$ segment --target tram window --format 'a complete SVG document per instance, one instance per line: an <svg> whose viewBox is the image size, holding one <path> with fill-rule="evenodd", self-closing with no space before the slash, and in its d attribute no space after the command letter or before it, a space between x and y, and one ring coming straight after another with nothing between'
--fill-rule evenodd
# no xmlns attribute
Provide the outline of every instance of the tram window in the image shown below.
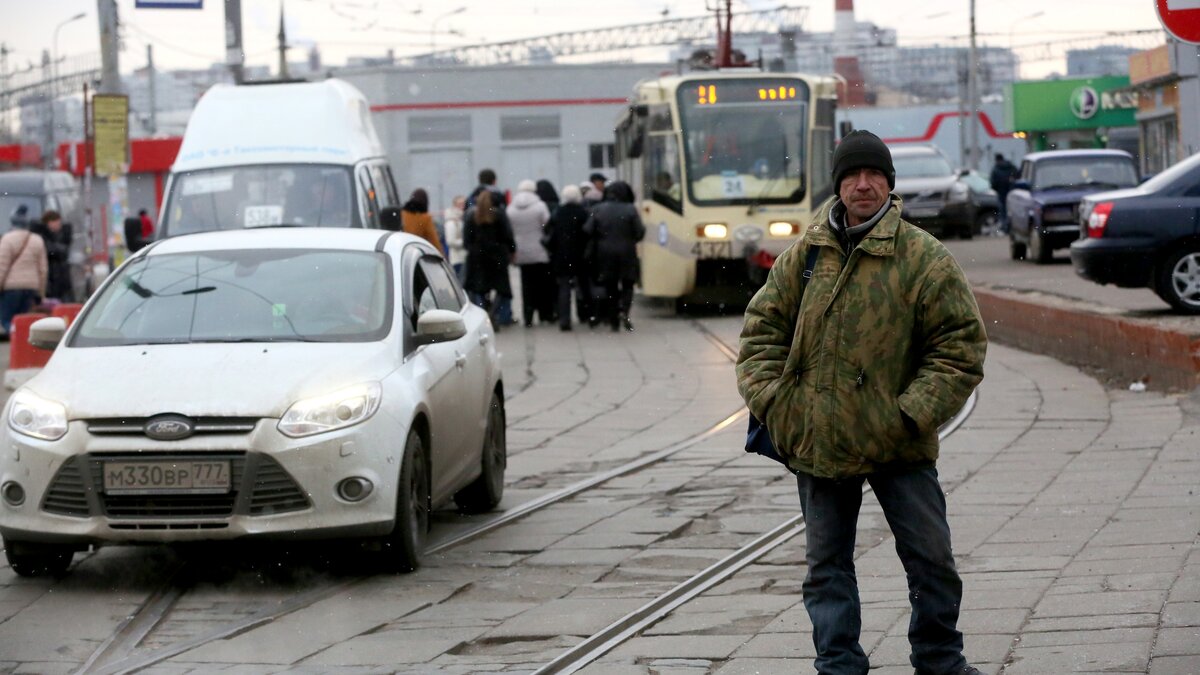
<svg viewBox="0 0 1200 675"><path fill-rule="evenodd" d="M810 176L812 176L812 203L817 204L833 194L833 187L831 179L832 167L832 160L834 141L832 128L825 128L815 127L813 130L811 151L812 163Z"/></svg>
<svg viewBox="0 0 1200 675"><path fill-rule="evenodd" d="M679 152L675 134L663 134L647 135L643 177L645 182L643 193L655 201L677 212L682 213L680 177Z"/></svg>

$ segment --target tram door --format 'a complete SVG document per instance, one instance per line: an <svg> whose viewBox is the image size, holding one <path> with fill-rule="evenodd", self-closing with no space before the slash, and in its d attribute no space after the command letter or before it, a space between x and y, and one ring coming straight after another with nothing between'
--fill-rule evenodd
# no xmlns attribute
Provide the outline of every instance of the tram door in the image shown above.
<svg viewBox="0 0 1200 675"><path fill-rule="evenodd" d="M401 193L401 203L407 200L414 188L423 188L427 191L430 202L430 213L440 221L442 210L450 205L450 200L456 195L466 196L477 183L477 178L471 170L470 154L468 150L411 151L409 163L409 185L397 186Z"/></svg>

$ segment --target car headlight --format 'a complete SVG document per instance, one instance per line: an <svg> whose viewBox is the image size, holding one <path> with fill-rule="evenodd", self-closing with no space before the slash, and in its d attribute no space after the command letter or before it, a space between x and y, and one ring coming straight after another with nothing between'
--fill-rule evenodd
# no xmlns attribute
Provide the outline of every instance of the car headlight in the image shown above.
<svg viewBox="0 0 1200 675"><path fill-rule="evenodd" d="M26 389L22 389L14 394L10 404L8 418L9 426L18 433L40 439L53 441L63 437L67 430L67 409L61 404L41 397Z"/></svg>
<svg viewBox="0 0 1200 675"><path fill-rule="evenodd" d="M279 431L290 437L303 437L355 425L371 417L379 408L381 397L381 386L377 383L369 383L345 389L327 395L296 401L283 416L278 424Z"/></svg>

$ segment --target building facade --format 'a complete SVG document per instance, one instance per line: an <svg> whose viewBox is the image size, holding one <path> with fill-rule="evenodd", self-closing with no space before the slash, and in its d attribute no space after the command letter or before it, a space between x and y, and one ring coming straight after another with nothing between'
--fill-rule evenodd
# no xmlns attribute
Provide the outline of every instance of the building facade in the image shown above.
<svg viewBox="0 0 1200 675"><path fill-rule="evenodd" d="M1197 46L1172 41L1157 48L1133 54L1129 58L1130 86L1137 95L1136 122L1138 126L1142 173L1148 174L1158 173L1178 161L1200 151L1200 57Z"/></svg>

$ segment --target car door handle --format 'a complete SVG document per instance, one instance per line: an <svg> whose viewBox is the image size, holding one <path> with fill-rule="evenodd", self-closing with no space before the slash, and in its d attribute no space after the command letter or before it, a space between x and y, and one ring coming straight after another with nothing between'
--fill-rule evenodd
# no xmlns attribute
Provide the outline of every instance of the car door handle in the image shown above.
<svg viewBox="0 0 1200 675"><path fill-rule="evenodd" d="M463 354L456 354L455 365L457 369L461 370L465 367L467 360L467 356Z"/></svg>
<svg viewBox="0 0 1200 675"><path fill-rule="evenodd" d="M490 334L485 333L480 336L478 340L480 345L487 345L490 339Z"/></svg>

